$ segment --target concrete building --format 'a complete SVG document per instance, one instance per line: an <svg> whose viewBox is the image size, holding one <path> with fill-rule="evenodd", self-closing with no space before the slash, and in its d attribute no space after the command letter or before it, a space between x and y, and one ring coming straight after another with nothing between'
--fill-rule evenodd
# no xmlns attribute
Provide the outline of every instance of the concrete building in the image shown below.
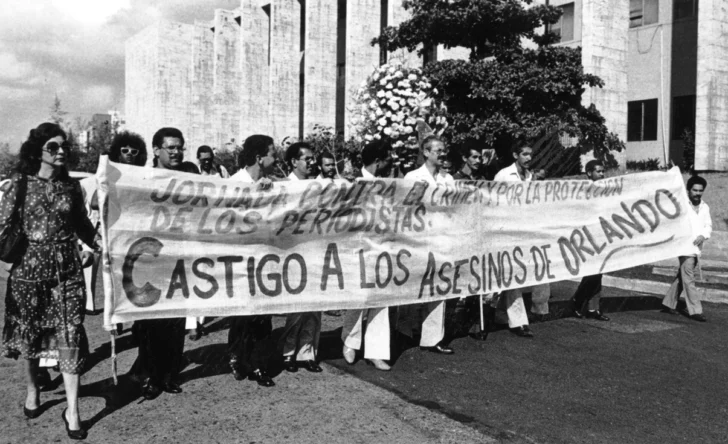
<svg viewBox="0 0 728 444"><path fill-rule="evenodd" d="M662 165L671 162L681 165L683 158L682 132L687 129L695 134L695 169L700 170L728 170L728 41L720 35L728 24L728 9L722 0L689 0L551 0L549 4L561 7L565 13L553 29L561 34L562 45L582 46L584 71L599 75L605 82L605 89L594 89L585 94L584 101L595 103L605 117L608 127L627 142L626 160L658 159Z"/></svg>
<svg viewBox="0 0 728 444"><path fill-rule="evenodd" d="M347 133L352 94L378 64L394 59L420 66L424 60L411 53L389 54L369 42L386 26L399 23L408 17L399 0L241 0L240 7L232 11L215 10L213 21L190 24L163 22L153 25L126 41L126 113L129 128L150 139L154 131L163 126L177 126L184 132L191 150L204 143L220 149L238 144L253 133L269 134L279 141L287 137L304 137L317 123ZM563 8L565 14L551 29L561 35L561 45L581 47L583 69L604 79L605 87L586 90L583 99L585 105L594 103L606 119L607 127L627 143L627 151L617 156L622 165L627 160L659 159L660 163L682 163L681 134L685 128L695 132L697 170L728 170L728 42L720 36L728 21L728 9L722 0L690 0L536 0ZM467 58L468 51L462 47L446 51L441 48L427 53L425 59Z"/></svg>

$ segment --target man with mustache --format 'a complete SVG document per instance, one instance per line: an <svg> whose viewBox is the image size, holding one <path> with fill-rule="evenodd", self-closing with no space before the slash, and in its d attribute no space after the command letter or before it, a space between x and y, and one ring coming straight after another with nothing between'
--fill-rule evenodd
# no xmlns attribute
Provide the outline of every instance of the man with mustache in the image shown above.
<svg viewBox="0 0 728 444"><path fill-rule="evenodd" d="M272 331L271 315L252 315L250 316L234 316L230 318L230 327L228 335L227 351L230 365L234 379L240 381L246 378L264 387L273 387L275 383L267 372L271 349L269 342ZM232 180L246 184L257 184L257 189L269 189L272 185L272 181L267 177L273 172L277 162L274 141L271 137L264 135L252 135L243 142L243 149L238 158L240 170L231 177Z"/></svg>
<svg viewBox="0 0 728 444"><path fill-rule="evenodd" d="M692 221L694 241L694 250L692 255L679 257L679 269L676 277L663 300L663 312L674 315L678 313L676 310L678 299L683 289L685 290L686 308L690 319L700 322L706 322L707 318L703 314L699 295L694 282L695 278L694 273L698 265L698 261L704 242L709 239L712 233L712 222L708 205L702 199L702 195L707 185L707 181L699 176L692 176L687 183L687 193L692 207L687 211Z"/></svg>
<svg viewBox="0 0 728 444"><path fill-rule="evenodd" d="M185 336L185 318L170 318L168 319L150 319L134 322L134 333L139 341L139 354L136 366L139 373L145 376L142 388L142 394L144 398L150 400L159 396L162 391L174 394L183 392L177 380L182 365ZM199 170L193 163L184 161L185 142L182 132L175 128L165 127L157 131L153 136L154 168L199 174Z"/></svg>
<svg viewBox="0 0 728 444"><path fill-rule="evenodd" d="M532 311L538 316L548 315L548 301L550 297L550 284L540 284L528 288L503 291L499 297L493 300L497 304L496 315L496 321L501 320L504 310L508 319L508 325L512 332L521 337L532 338L533 334L529 326L529 321L522 295L523 291L532 291L533 303ZM501 169L495 177L494 181L522 181L527 182L535 179L530 169L533 148L524 144L517 144L514 149L512 154L515 161L511 166Z"/></svg>
<svg viewBox="0 0 728 444"><path fill-rule="evenodd" d="M356 360L356 352L362 348L362 341L364 345L364 357L367 363L382 371L388 371L392 369L385 361L390 360L390 340L389 307L364 310L347 310L342 329L342 339L344 343L342 355L348 364L354 364ZM381 141L373 141L366 145L361 152L362 161L364 165L361 170L363 179L373 180L379 177L385 177L391 169L391 158L390 154L391 148L388 143ZM364 317L366 317L366 328L364 324Z"/></svg>

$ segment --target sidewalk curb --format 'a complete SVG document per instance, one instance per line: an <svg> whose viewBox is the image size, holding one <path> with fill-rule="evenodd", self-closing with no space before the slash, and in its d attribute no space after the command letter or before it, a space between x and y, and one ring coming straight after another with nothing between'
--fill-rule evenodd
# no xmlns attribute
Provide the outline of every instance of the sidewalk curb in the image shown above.
<svg viewBox="0 0 728 444"><path fill-rule="evenodd" d="M614 287L626 290L663 296L669 289L671 284L663 282L623 278L606 275L602 277L602 285L608 287ZM723 290L702 288L698 287L698 290L701 295L701 301L715 303L728 304L728 291ZM574 282L580 282L581 279L570 279Z"/></svg>

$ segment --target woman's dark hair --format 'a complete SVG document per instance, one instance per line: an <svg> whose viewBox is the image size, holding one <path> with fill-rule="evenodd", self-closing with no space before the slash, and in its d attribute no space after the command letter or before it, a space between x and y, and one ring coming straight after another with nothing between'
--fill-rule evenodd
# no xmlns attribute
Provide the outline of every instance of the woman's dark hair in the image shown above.
<svg viewBox="0 0 728 444"><path fill-rule="evenodd" d="M119 162L121 148L126 147L137 148L139 152L135 159L134 165L139 166L145 166L147 158L146 144L143 138L138 134L128 131L124 131L117 134L113 139L110 147L109 160L115 162Z"/></svg>
<svg viewBox="0 0 728 444"><path fill-rule="evenodd" d="M265 157L268 153L269 147L274 144L274 140L270 136L257 134L248 137L243 144L243 148L238 157L238 165L241 169L255 164L257 157Z"/></svg>
<svg viewBox="0 0 728 444"><path fill-rule="evenodd" d="M36 128L30 130L28 138L21 146L19 154L19 160L16 166L16 171L19 173L32 176L37 174L41 166L42 148L47 141L55 137L59 136L63 137L64 141L67 140L67 134L58 124L46 122L41 124ZM64 167L61 171L58 177L62 179L68 178L68 170ZM71 153L66 153L67 157Z"/></svg>

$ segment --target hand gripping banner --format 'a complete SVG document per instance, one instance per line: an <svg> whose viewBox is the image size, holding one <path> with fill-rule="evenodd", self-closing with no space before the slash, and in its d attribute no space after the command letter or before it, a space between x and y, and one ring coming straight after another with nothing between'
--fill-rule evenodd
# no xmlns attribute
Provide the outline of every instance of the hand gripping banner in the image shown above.
<svg viewBox="0 0 728 444"><path fill-rule="evenodd" d="M104 203L103 236L105 251L105 326L141 319L192 316L218 316L318 311L404 305L493 292L607 272L693 253L689 201L678 169L609 178L596 182L585 180L554 180L534 182L459 182L442 186L396 179L281 181L265 192L254 185L226 179L109 163L104 157L97 173L101 198Z"/></svg>

